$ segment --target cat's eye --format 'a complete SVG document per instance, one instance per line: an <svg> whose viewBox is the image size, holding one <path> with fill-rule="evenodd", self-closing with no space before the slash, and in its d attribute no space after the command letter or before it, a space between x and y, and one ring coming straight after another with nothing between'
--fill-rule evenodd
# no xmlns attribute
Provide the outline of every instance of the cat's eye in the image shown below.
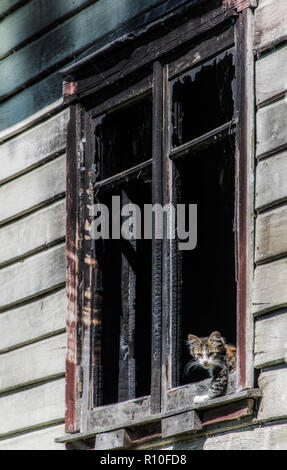
<svg viewBox="0 0 287 470"><path fill-rule="evenodd" d="M198 352L197 357L202 358L202 354L200 352L199 354Z"/></svg>

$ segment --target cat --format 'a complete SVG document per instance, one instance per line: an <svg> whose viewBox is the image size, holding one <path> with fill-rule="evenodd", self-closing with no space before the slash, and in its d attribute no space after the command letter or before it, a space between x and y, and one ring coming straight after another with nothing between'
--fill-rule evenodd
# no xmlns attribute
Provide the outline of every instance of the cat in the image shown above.
<svg viewBox="0 0 287 470"><path fill-rule="evenodd" d="M229 374L235 370L236 366L236 347L231 345L226 344L218 331L214 331L207 337L200 338L192 334L188 334L188 343L193 360L187 364L186 369L188 371L195 366L199 366L209 371L211 378L211 383L207 394L203 395L196 395L194 398L194 403L198 404L210 399L224 395L227 389Z"/></svg>

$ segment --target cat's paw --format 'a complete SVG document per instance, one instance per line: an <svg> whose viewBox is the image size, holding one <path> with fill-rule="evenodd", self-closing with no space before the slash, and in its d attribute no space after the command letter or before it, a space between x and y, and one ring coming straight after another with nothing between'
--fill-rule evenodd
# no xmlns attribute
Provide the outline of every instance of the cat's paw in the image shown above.
<svg viewBox="0 0 287 470"><path fill-rule="evenodd" d="M198 404L208 400L209 397L206 393L206 395L196 395L194 398L194 404Z"/></svg>

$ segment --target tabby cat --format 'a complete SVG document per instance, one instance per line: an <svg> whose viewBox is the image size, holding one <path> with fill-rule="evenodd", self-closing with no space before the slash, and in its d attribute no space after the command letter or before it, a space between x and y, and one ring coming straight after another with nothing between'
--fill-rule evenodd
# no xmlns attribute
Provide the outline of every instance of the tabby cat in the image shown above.
<svg viewBox="0 0 287 470"><path fill-rule="evenodd" d="M188 363L186 369L188 371L195 366L199 366L209 371L211 377L211 381L208 394L202 395L198 395L194 397L194 403L200 403L206 400L221 396L225 394L227 389L229 373L233 372L236 367L236 347L226 344L219 332L215 331L208 337L200 338L191 334L188 335L188 343L193 360Z"/></svg>

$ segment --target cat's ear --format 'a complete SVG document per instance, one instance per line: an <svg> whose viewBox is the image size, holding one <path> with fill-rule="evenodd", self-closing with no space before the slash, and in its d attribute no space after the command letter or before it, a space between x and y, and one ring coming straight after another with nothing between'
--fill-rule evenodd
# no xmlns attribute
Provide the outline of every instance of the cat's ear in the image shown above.
<svg viewBox="0 0 287 470"><path fill-rule="evenodd" d="M197 345L200 341L200 339L196 336L192 334L189 334L188 337L188 343L191 348L192 348Z"/></svg>
<svg viewBox="0 0 287 470"><path fill-rule="evenodd" d="M218 331L215 331L211 333L208 340L209 342L217 345L222 344L224 343L223 339Z"/></svg>

